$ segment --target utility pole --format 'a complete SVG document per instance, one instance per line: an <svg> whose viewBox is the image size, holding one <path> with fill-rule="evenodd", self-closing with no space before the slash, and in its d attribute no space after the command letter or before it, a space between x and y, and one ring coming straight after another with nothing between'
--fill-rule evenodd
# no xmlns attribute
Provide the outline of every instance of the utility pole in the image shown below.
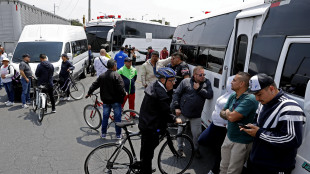
<svg viewBox="0 0 310 174"><path fill-rule="evenodd" d="M88 7L88 23L91 19L91 0L89 0Z"/></svg>
<svg viewBox="0 0 310 174"><path fill-rule="evenodd" d="M54 16L55 14L55 10L56 6L54 2Z"/></svg>

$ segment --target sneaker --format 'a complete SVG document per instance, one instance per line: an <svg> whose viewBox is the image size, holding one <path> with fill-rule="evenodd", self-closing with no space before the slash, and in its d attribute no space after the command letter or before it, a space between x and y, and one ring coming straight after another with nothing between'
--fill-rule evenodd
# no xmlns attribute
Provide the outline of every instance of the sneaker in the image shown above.
<svg viewBox="0 0 310 174"><path fill-rule="evenodd" d="M67 100L67 97L62 97L58 100L63 101Z"/></svg>
<svg viewBox="0 0 310 174"><path fill-rule="evenodd" d="M8 101L4 102L4 104L6 104L10 102L11 101Z"/></svg>
<svg viewBox="0 0 310 174"><path fill-rule="evenodd" d="M52 113L56 113L56 109L52 109L51 113L52 111Z"/></svg>
<svg viewBox="0 0 310 174"><path fill-rule="evenodd" d="M214 174L212 170L211 170L207 173L210 174Z"/></svg>
<svg viewBox="0 0 310 174"><path fill-rule="evenodd" d="M10 102L6 103L6 106L13 106L14 104L14 102Z"/></svg>
<svg viewBox="0 0 310 174"><path fill-rule="evenodd" d="M27 104L22 104L22 108L26 108L25 109L29 107Z"/></svg>
<svg viewBox="0 0 310 174"><path fill-rule="evenodd" d="M66 100L69 101L71 100L71 97L67 97Z"/></svg>
<svg viewBox="0 0 310 174"><path fill-rule="evenodd" d="M201 154L199 150L196 150L195 152L195 156L198 160L199 159L201 158Z"/></svg>
<svg viewBox="0 0 310 174"><path fill-rule="evenodd" d="M122 135L120 134L121 135L116 135L116 139L120 139L118 140L122 139Z"/></svg>
<svg viewBox="0 0 310 174"><path fill-rule="evenodd" d="M31 101L27 101L26 103L27 105L31 105L33 103Z"/></svg>
<svg viewBox="0 0 310 174"><path fill-rule="evenodd" d="M106 139L106 134L101 134L101 138L104 139Z"/></svg>

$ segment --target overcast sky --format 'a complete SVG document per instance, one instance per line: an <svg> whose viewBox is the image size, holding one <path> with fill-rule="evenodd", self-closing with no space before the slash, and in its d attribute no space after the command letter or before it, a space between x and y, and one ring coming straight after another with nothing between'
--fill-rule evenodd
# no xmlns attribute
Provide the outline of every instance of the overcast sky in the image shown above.
<svg viewBox="0 0 310 174"><path fill-rule="evenodd" d="M159 19L165 18L171 25L176 26L182 22L190 18L203 14L203 11L212 11L220 8L224 8L233 5L237 5L243 3L243 1L263 1L261 0L133 0L129 1L125 0L91 0L91 18L94 19L105 14L110 15L120 15L124 18L129 18L142 19L143 15L144 20ZM20 0L31 5L34 5L47 11L52 12L54 11L54 2L56 6L55 12L58 15L68 19L78 19L82 22L83 15L85 15L87 21L88 17L88 0Z"/></svg>

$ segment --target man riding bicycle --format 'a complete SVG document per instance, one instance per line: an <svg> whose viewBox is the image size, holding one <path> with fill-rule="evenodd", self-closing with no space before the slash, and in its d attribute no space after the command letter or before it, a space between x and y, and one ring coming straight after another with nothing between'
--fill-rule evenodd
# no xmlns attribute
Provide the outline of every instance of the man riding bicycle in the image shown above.
<svg viewBox="0 0 310 174"><path fill-rule="evenodd" d="M159 143L159 139L160 135L164 133L167 127L167 122L173 122L180 123L182 122L180 118L176 118L171 115L170 108L170 104L172 99L173 87L175 83L175 71L170 68L160 68L157 72L157 80L148 85L145 91L145 95L143 99L140 111L139 124L138 126L140 130L141 136L141 149L140 153L141 163L141 173L146 174L152 174L152 161L154 154L155 149Z"/></svg>

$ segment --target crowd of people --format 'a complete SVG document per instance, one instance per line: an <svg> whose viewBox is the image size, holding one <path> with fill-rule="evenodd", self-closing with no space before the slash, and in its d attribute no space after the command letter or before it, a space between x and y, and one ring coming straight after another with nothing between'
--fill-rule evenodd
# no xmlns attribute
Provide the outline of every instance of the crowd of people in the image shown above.
<svg viewBox="0 0 310 174"><path fill-rule="evenodd" d="M211 82L206 78L204 67L196 66L191 73L189 66L185 63L186 55L180 52L173 53L169 58L165 48L160 53L149 47L146 56L146 60L140 68L141 82L145 88L144 95L140 110L139 127L141 134L141 148L140 155L142 166L141 173L146 174L152 173L152 161L155 149L159 142L159 138L167 127L167 123L172 122L180 123L189 121L194 147L195 157L199 159L203 155L200 151L200 146L208 146L214 150L215 154L214 164L208 174L216 173L225 174L231 173L236 174L247 172L253 174L277 174L281 173L288 174L294 169L297 150L302 142L302 134L303 126L306 120L304 112L297 102L285 95L283 91L277 87L272 77L262 73L252 76L245 72L240 72L228 79L226 92L216 100L215 106L212 116L212 123L202 133L201 126L201 115L204 108L205 101L213 98L213 92ZM129 109L135 110L135 99L137 71L133 64L136 50L122 47L112 60L104 48L100 50L100 56L94 59L94 68L97 73L97 79L90 87L85 98L90 96L96 89L100 88L100 96L103 103L103 116L101 138L106 138L108 121L111 109L114 109L114 122L120 122L122 109L128 99ZM41 63L37 67L35 74L38 85L47 85L47 94L51 97L52 112L56 112L54 99L52 94L54 66L48 62L46 55L40 54ZM9 64L9 59L4 56L4 51L0 47L1 69L1 81L8 95L7 106L12 106L14 102L14 92L12 85L12 78L15 70ZM30 101L29 91L33 74L29 65L30 55L25 54L19 66L21 78L22 90L21 99L23 108L27 108ZM74 69L66 54L63 54L60 75L61 83L64 87L69 75L69 71ZM116 139L122 139L122 129L115 125ZM182 141L178 139L178 153L183 154ZM181 125L177 132L183 131ZM246 163L247 171L243 170ZM92 55L91 50L88 55Z"/></svg>

